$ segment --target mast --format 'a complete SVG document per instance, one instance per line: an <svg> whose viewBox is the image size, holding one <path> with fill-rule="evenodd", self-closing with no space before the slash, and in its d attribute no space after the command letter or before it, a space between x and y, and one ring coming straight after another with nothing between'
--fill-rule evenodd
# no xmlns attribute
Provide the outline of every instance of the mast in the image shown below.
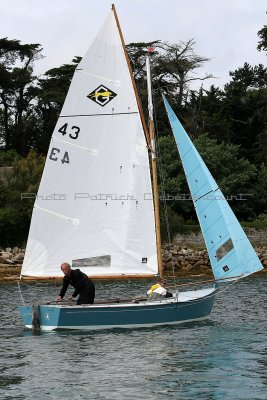
<svg viewBox="0 0 267 400"><path fill-rule="evenodd" d="M162 256L161 243L160 224L159 210L158 189L157 178L156 163L156 159L154 126L153 117L152 95L151 88L151 79L149 85L148 90L150 92L149 109L149 133L148 133L143 112L132 70L129 59L124 40L120 26L114 3L112 6L112 10L114 14L118 29L130 74L136 98L140 115L148 146L151 150L152 156L152 170L153 188L153 192L155 215L156 237L157 248L158 268L160 278L163 276L162 265ZM149 70L149 77L150 75L150 68Z"/></svg>
<svg viewBox="0 0 267 400"><path fill-rule="evenodd" d="M156 236L157 246L157 254L158 260L159 276L163 278L162 258L161 239L160 226L159 203L158 189L157 174L157 166L156 159L157 161L155 142L155 134L153 116L153 111L152 88L151 82L150 63L150 59L148 55L146 58L147 78L148 100L149 122L149 133L151 141L152 168L153 188L153 193L155 213Z"/></svg>
<svg viewBox="0 0 267 400"><path fill-rule="evenodd" d="M135 81L130 63L129 57L127 52L126 47L122 33L115 6L116 5L112 4L112 10L114 14L117 25L118 30L121 40L122 45L127 63L129 70L133 87L135 94L139 111L141 119L142 124L144 131L147 143L147 145L150 149L151 143L150 138L145 121L144 115L138 93Z"/></svg>

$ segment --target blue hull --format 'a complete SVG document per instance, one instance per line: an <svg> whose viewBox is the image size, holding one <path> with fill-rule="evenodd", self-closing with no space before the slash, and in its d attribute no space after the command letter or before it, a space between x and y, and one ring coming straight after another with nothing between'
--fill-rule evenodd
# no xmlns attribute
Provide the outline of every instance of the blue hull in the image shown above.
<svg viewBox="0 0 267 400"><path fill-rule="evenodd" d="M215 290L212 290L208 295L188 301L183 301L167 300L159 302L145 302L137 304L129 303L125 304L68 306L56 304L52 305L40 305L38 308L38 315L40 330L47 331L58 329L84 329L88 330L118 328L126 328L145 327L161 325L170 325L203 319L209 316L213 306L215 295ZM31 329L33 328L33 306L20 306L20 310L25 326Z"/></svg>

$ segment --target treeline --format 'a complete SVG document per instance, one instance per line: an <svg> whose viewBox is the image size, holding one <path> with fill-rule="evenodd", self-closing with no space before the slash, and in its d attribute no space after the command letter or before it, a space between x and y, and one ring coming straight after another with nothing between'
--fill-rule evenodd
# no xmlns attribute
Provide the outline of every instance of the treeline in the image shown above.
<svg viewBox="0 0 267 400"><path fill-rule="evenodd" d="M195 216L192 203L188 198L188 189L164 110L161 98L161 91L165 94L194 142L237 215L244 221L259 220L266 222L267 202L267 69L261 64L253 66L246 63L235 71L230 72L230 81L222 88L212 86L208 89L192 90L190 86L193 80L206 81L212 76L199 76L196 70L209 60L194 53L194 40L174 44L160 41L145 43L131 43L127 47L144 110L147 102L145 59L148 47L156 49L150 53L153 69L153 86L158 142L160 187L161 204L166 199L166 205L162 209L162 220L166 219L164 210L166 206L174 230L181 230L185 223L195 223ZM70 84L75 69L81 57L75 57L72 62L49 70L40 79L34 75L34 62L43 57L41 44L23 44L18 40L3 38L0 42L0 167L8 167L3 169L0 176L1 193L0 198L0 245L17 245L26 240L30 219L33 200L21 200L21 193L36 193L40 179L51 136ZM258 32L259 40L257 46L259 51L267 51L267 25ZM7 169L12 166L12 175Z"/></svg>

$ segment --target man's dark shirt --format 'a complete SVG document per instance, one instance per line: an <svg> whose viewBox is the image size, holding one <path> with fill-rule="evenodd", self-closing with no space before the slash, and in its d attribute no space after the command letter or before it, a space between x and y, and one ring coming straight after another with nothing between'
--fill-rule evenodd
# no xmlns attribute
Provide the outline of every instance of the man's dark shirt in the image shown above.
<svg viewBox="0 0 267 400"><path fill-rule="evenodd" d="M71 270L71 272L69 276L64 275L63 281L63 285L59 295L63 298L66 292L69 285L70 283L74 288L75 290L72 296L75 297L79 294L83 293L85 291L92 289L94 289L94 285L92 281L87 277L87 275L82 272L78 269L74 270Z"/></svg>

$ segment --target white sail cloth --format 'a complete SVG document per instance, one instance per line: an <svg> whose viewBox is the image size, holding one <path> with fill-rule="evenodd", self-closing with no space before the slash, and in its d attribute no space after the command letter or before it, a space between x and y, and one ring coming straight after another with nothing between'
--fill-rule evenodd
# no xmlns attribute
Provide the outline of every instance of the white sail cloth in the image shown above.
<svg viewBox="0 0 267 400"><path fill-rule="evenodd" d="M60 264L66 261L91 276L146 275L156 274L158 270L157 262L154 215L149 164L146 143L130 74L113 12L111 12L98 35L77 68L51 141L43 174L33 212L32 219L22 272L23 276L40 276L53 277L61 275Z"/></svg>

